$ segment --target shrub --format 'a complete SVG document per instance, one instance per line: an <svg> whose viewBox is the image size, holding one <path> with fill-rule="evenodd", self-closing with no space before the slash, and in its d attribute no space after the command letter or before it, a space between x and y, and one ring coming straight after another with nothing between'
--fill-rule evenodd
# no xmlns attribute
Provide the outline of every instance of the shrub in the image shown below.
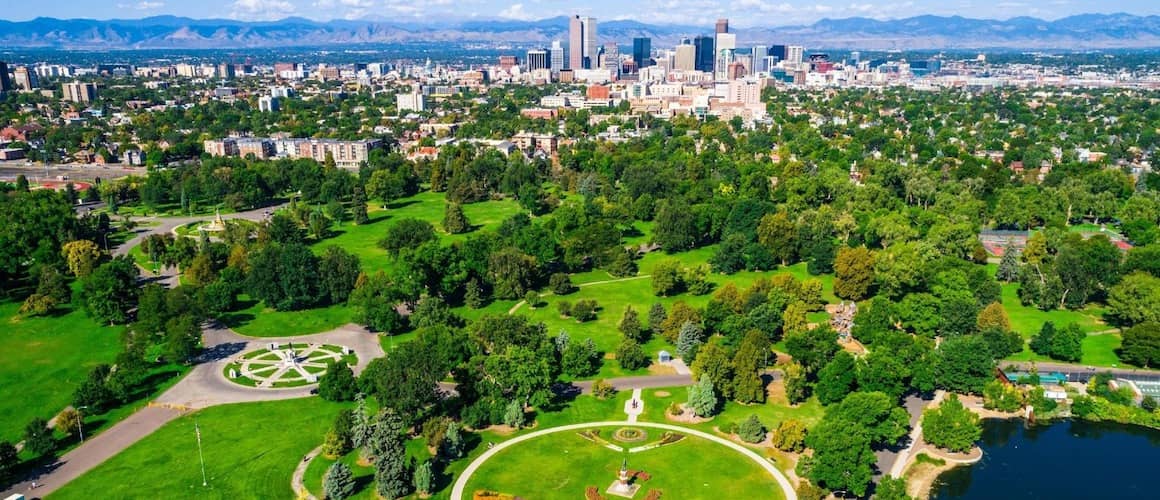
<svg viewBox="0 0 1160 500"><path fill-rule="evenodd" d="M540 305L540 296L537 292L533 291L528 291L525 295L524 300L528 305L530 307L534 309Z"/></svg>
<svg viewBox="0 0 1160 500"><path fill-rule="evenodd" d="M594 396L599 399L606 399L616 395L616 388L609 382L603 379L598 379L592 383L592 391Z"/></svg>
<svg viewBox="0 0 1160 500"><path fill-rule="evenodd" d="M596 319L596 313L599 307L596 301L591 299L583 299L577 301L575 305L572 308L572 315L578 322L586 322Z"/></svg>
<svg viewBox="0 0 1160 500"><path fill-rule="evenodd" d="M570 317L572 314L572 304L568 301L559 301L556 305L558 311L562 317Z"/></svg>
<svg viewBox="0 0 1160 500"><path fill-rule="evenodd" d="M789 452L800 452L804 450L807 431L805 424L799 420L789 419L781 422L773 433L772 440L772 445L779 450Z"/></svg>
<svg viewBox="0 0 1160 500"><path fill-rule="evenodd" d="M647 367L650 363L649 357L638 343L630 339L624 339L616 351L616 356L618 364L625 370L635 370Z"/></svg>
<svg viewBox="0 0 1160 500"><path fill-rule="evenodd" d="M765 427L760 421L756 415L751 415L738 426L737 435L744 441L751 443L758 443L765 440L767 431Z"/></svg>
<svg viewBox="0 0 1160 500"><path fill-rule="evenodd" d="M564 273L553 273L549 280L549 285L552 291L557 295L566 295L575 292L577 289L570 280L570 276Z"/></svg>

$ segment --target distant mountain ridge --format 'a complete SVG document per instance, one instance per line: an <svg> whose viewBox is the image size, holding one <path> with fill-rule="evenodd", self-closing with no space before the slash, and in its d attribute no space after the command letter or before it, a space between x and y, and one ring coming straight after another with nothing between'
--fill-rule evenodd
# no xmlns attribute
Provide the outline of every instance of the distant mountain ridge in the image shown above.
<svg viewBox="0 0 1160 500"><path fill-rule="evenodd" d="M294 17L271 22L250 22L221 19L192 19L170 15L128 20L104 20L39 18L21 22L0 21L0 47L81 49L234 48L254 48L380 44L418 42L548 44L553 40L566 41L568 24L566 16L532 21L498 20L404 23L381 20L338 20L323 22ZM926 15L892 20L862 18L824 19L809 25L743 28L734 30L740 47L777 43L798 44L813 48L884 50L1005 48L1018 49L1067 49L1160 48L1160 17L1119 14L1083 14L1050 21L1027 17L993 20ZM712 33L713 25L693 26L653 24L624 20L599 23L600 42L631 43L631 37L652 37L654 48L678 43L681 38Z"/></svg>

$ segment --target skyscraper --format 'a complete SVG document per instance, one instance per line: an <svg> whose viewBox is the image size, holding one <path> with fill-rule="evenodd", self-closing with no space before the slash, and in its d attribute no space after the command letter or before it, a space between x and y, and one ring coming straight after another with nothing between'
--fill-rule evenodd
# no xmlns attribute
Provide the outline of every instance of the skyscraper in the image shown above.
<svg viewBox="0 0 1160 500"><path fill-rule="evenodd" d="M782 61L786 60L787 56L787 45L771 45L768 50L768 55L776 58L777 61Z"/></svg>
<svg viewBox="0 0 1160 500"><path fill-rule="evenodd" d="M565 69L565 53L562 44L558 40L553 42L550 51L550 65L553 75L557 75L561 69Z"/></svg>
<svg viewBox="0 0 1160 500"><path fill-rule="evenodd" d="M583 66L583 24L580 16L575 15L570 18L569 25L569 47L568 68L573 69L581 69Z"/></svg>
<svg viewBox="0 0 1160 500"><path fill-rule="evenodd" d="M694 39L695 53L695 70L705 72L713 72L713 68L715 59L714 46L714 38L709 36L698 36Z"/></svg>
<svg viewBox="0 0 1160 500"><path fill-rule="evenodd" d="M26 66L21 66L14 69L14 80L16 85L25 90L32 90L38 86L37 77L36 73Z"/></svg>
<svg viewBox="0 0 1160 500"><path fill-rule="evenodd" d="M596 22L595 18L575 15L570 18L569 29L569 69L589 69L595 66L598 53Z"/></svg>
<svg viewBox="0 0 1160 500"><path fill-rule="evenodd" d="M800 46L786 46L786 56L785 60L793 64L798 64L802 63L804 56L804 47Z"/></svg>
<svg viewBox="0 0 1160 500"><path fill-rule="evenodd" d="M683 43L675 48L674 65L675 70L690 71L696 69L696 47L690 43Z"/></svg>
<svg viewBox="0 0 1160 500"><path fill-rule="evenodd" d="M637 70L650 66L651 66L651 39L646 37L641 38L633 38L633 59L636 65Z"/></svg>
<svg viewBox="0 0 1160 500"><path fill-rule="evenodd" d="M597 22L596 18L588 17L582 18L584 30L584 56L587 62L587 67L592 68L596 67L597 58L599 47L597 37Z"/></svg>
<svg viewBox="0 0 1160 500"><path fill-rule="evenodd" d="M530 71L538 69L545 69L549 67L549 63L548 52L543 49L533 49L527 51L526 56L527 69Z"/></svg>
<svg viewBox="0 0 1160 500"><path fill-rule="evenodd" d="M720 18L716 21L716 25L715 34L729 33L728 19L724 18Z"/></svg>
<svg viewBox="0 0 1160 500"><path fill-rule="evenodd" d="M6 62L0 62L0 92L4 92L8 91L13 90L12 84L8 75L8 67Z"/></svg>
<svg viewBox="0 0 1160 500"><path fill-rule="evenodd" d="M620 68L619 47L614 43L607 43L603 46L602 53L602 62L600 67L604 69L609 70L614 78L618 78L620 74Z"/></svg>
<svg viewBox="0 0 1160 500"><path fill-rule="evenodd" d="M733 61L733 57L736 46L736 35L728 33L718 33L716 36L716 44L715 49L716 57L714 67L714 75L716 80L723 81L728 79L728 67Z"/></svg>

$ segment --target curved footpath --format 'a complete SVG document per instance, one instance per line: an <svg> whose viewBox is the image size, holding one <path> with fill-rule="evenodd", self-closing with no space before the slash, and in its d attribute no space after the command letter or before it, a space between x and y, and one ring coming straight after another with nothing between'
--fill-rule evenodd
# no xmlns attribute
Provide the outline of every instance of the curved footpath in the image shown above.
<svg viewBox="0 0 1160 500"><path fill-rule="evenodd" d="M519 443L549 434L595 427L622 426L626 425L626 421L605 421L561 426L532 432L498 444L485 452L469 464L457 479L451 493L451 500L463 500L467 484L472 476L486 461L505 449ZM690 428L667 424L644 422L635 422L632 426L661 429L689 434L730 448L742 454L759 465L776 479L786 500L797 500L796 492L785 475L770 462L748 448L726 439Z"/></svg>

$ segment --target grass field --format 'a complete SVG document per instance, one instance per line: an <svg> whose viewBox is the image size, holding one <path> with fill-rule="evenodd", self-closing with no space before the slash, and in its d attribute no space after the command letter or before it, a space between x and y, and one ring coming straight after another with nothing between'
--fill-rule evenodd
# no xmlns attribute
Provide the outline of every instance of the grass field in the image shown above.
<svg viewBox="0 0 1160 500"><path fill-rule="evenodd" d="M1111 367L1120 364L1115 351L1120 347L1120 337L1111 326L1103 322L1102 317L1107 309L1098 305L1090 305L1084 309L1076 311L1064 309L1046 311L1022 305L1018 299L1018 283L1002 284L1002 303L1007 313L1013 330L1021 334L1028 342L1041 328L1045 322L1052 321L1057 328L1074 323L1089 334L1083 341L1083 356L1080 362L1085 365ZM1007 358L1013 361L1052 361L1049 357L1036 354L1025 344L1023 352Z"/></svg>
<svg viewBox="0 0 1160 500"><path fill-rule="evenodd" d="M823 408L816 398L812 398L794 407L788 406L784 400L778 401L770 400L762 404L743 405L732 401L726 402L720 413L708 422L693 425L681 424L711 433L715 428L723 430L734 424L739 424L753 414L768 428L773 429L781 422L788 419L798 419L810 427L819 422L823 414ZM686 386L660 389L646 389L641 392L645 407L641 420L653 422L668 422L664 414L672 403L683 403L687 401L688 394Z"/></svg>
<svg viewBox="0 0 1160 500"><path fill-rule="evenodd" d="M355 314L354 308L343 305L297 311L277 311L266 307L263 303L254 301L243 295L238 299L242 301L244 308L224 315L219 320L242 335L257 337L279 337L311 334L327 331L352 322Z"/></svg>
<svg viewBox="0 0 1160 500"><path fill-rule="evenodd" d="M5 390L0 402L0 440L17 441L22 434L24 425L34 417L49 419L71 402L73 392L81 384L92 367L102 363L112 363L121 349L120 328L102 327L91 320L80 310L72 310L55 317L31 318L16 318L19 303L3 302L0 306L0 385Z"/></svg>
<svg viewBox="0 0 1160 500"><path fill-rule="evenodd" d="M303 456L319 444L341 406L315 398L242 404L213 407L181 418L168 424L53 494L52 498L92 498L95 491L105 498L288 498L293 496L290 486L291 473ZM209 486L203 488L194 427L195 419L200 428Z"/></svg>
<svg viewBox="0 0 1160 500"><path fill-rule="evenodd" d="M629 469L645 471L652 477L641 485L640 496L651 490L660 490L666 498L698 499L749 498L777 499L783 496L774 479L756 464L726 447L689 435L677 443L641 453L628 454L611 450L586 440L572 432L562 432L534 439L501 452L478 470L468 483L467 491L489 490L537 499L569 499L582 498L586 487L595 486L602 492L612 483L623 460L627 458ZM648 441L659 440L660 430L646 429L649 434ZM600 428L602 436L610 436L618 427Z"/></svg>
<svg viewBox="0 0 1160 500"><path fill-rule="evenodd" d="M391 203L385 209L381 203L373 202L368 204L369 223L361 225L355 225L349 222L332 229L334 235L315 244L315 251L320 252L330 245L337 245L359 256L363 268L369 271L390 269L392 263L388 253L377 246L377 242L385 236L387 229L399 219L412 218L428 221L435 226L437 235L445 242L465 239L469 233L453 235L442 232L441 224L446 204L445 194L427 191L409 198ZM511 200L481 202L463 205L464 212L475 231L487 231L496 229L504 220L522 210L517 203Z"/></svg>

